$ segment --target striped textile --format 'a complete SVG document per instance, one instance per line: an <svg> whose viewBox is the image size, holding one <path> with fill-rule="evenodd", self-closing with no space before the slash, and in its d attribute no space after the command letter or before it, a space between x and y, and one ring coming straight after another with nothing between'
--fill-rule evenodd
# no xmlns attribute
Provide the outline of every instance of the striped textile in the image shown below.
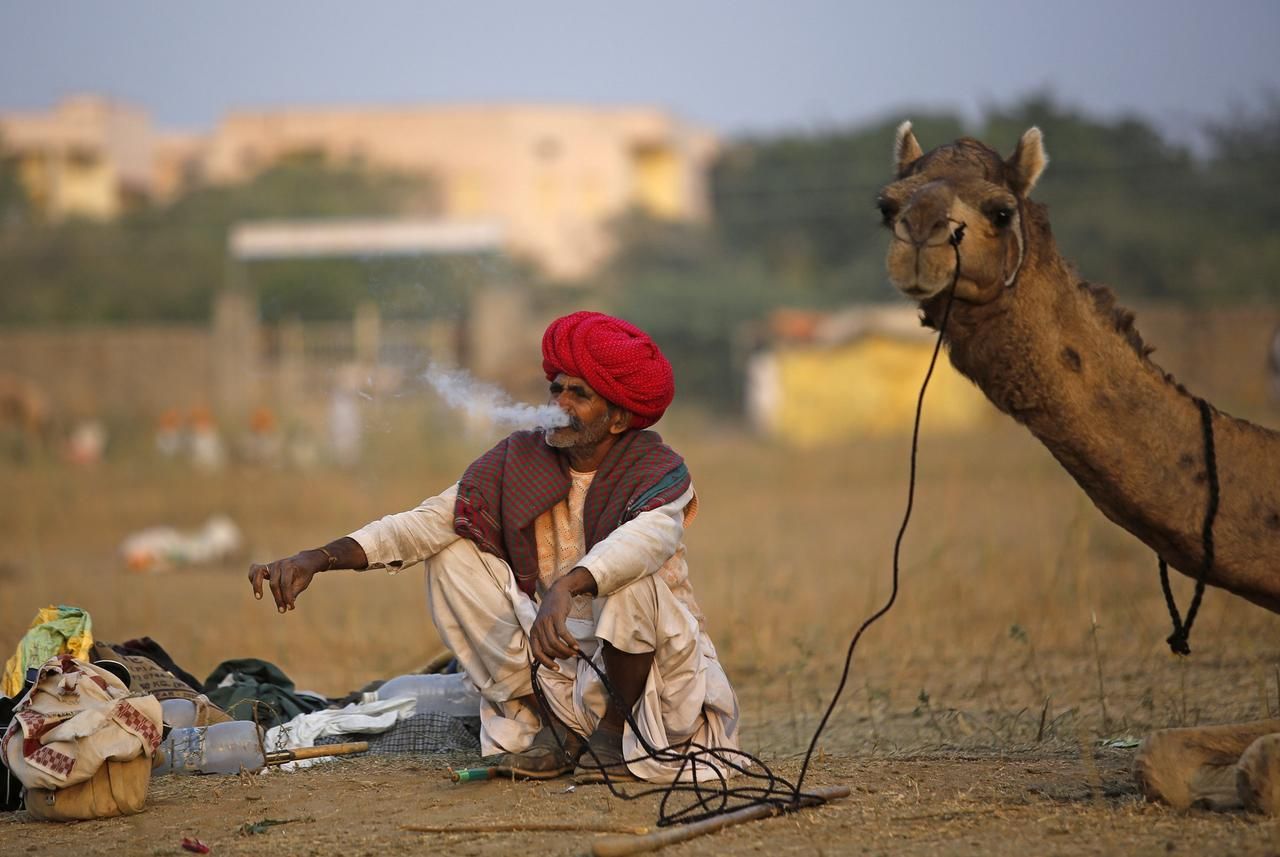
<svg viewBox="0 0 1280 857"><path fill-rule="evenodd" d="M567 497L571 481L567 459L546 443L543 431L522 431L513 433L471 464L460 481L455 508L454 530L461 536L473 540L481 550L502 558L511 566L521 591L533 596L539 571L533 525L536 518ZM641 513L667 504L688 490L691 478L681 456L664 444L656 432L631 430L622 435L600 466L588 492L583 511L583 521L588 551L622 524Z"/></svg>

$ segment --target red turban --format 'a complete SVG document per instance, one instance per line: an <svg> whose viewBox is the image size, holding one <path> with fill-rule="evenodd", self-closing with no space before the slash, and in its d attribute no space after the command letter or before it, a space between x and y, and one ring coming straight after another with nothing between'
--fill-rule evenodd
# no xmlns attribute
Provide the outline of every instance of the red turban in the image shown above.
<svg viewBox="0 0 1280 857"><path fill-rule="evenodd" d="M674 397L674 379L670 364L648 335L628 322L597 312L579 311L553 321L545 331L542 343L543 369L549 381L561 373L583 379L606 400L633 413L631 428L642 429L659 420Z"/></svg>

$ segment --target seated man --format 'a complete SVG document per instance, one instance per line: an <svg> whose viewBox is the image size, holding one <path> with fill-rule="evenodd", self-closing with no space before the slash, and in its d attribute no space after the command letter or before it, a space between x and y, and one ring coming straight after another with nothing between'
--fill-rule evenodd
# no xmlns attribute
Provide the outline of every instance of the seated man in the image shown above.
<svg viewBox="0 0 1280 857"><path fill-rule="evenodd" d="M401 568L426 560L429 607L438 632L481 692L482 751L494 763L523 776L545 778L573 771L578 782L636 778L657 782L714 778L702 764L681 769L678 761L649 758L625 717L629 712L645 741L657 750L689 744L737 749L738 703L708 636L688 579L682 532L696 515L697 501L684 460L647 429L662 416L675 393L671 367L656 345L638 327L600 313L578 312L551 323L541 345L551 399L565 414L564 426L513 433L471 465L457 484L406 512L387 516L325 546L251 568L248 576L259 599L266 581L280 613L291 610L316 573L334 569ZM553 719L545 723L533 692L531 662L542 665L536 677ZM622 705L616 705L587 660L602 670Z"/></svg>

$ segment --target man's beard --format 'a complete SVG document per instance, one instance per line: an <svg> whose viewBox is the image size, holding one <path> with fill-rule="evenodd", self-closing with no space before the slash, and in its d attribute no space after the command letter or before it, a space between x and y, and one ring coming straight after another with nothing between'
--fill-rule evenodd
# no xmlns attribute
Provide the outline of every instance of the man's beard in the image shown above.
<svg viewBox="0 0 1280 857"><path fill-rule="evenodd" d="M551 428L545 430L546 443L551 447L565 449L587 449L595 447L608 433L611 414L606 410L595 424L585 424L572 417L568 427Z"/></svg>

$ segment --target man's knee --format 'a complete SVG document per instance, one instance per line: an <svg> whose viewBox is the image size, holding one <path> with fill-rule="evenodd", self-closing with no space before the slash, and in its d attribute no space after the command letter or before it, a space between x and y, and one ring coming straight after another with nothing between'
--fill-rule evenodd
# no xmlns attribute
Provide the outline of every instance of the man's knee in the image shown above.
<svg viewBox="0 0 1280 857"><path fill-rule="evenodd" d="M655 575L649 575L627 585L604 598L598 599L597 636L622 651L634 654L655 651L659 648L681 650L697 644L696 622L687 622L687 615L664 581Z"/></svg>
<svg viewBox="0 0 1280 857"><path fill-rule="evenodd" d="M426 568L429 575L434 578L451 579L465 563L465 555L469 542L465 539L459 539L426 560Z"/></svg>
<svg viewBox="0 0 1280 857"><path fill-rule="evenodd" d="M635 619L642 619L651 625L656 623L661 599L659 587L666 588L666 584L654 575L648 575L626 585L604 597L596 599L597 621L602 618L620 614Z"/></svg>
<svg viewBox="0 0 1280 857"><path fill-rule="evenodd" d="M479 580L494 578L494 583L498 583L486 561L486 555L482 554L473 542L464 538L460 538L427 560L425 564L430 588L434 590L438 589L447 591L461 587L474 588ZM502 563L495 556L489 558L500 564Z"/></svg>

